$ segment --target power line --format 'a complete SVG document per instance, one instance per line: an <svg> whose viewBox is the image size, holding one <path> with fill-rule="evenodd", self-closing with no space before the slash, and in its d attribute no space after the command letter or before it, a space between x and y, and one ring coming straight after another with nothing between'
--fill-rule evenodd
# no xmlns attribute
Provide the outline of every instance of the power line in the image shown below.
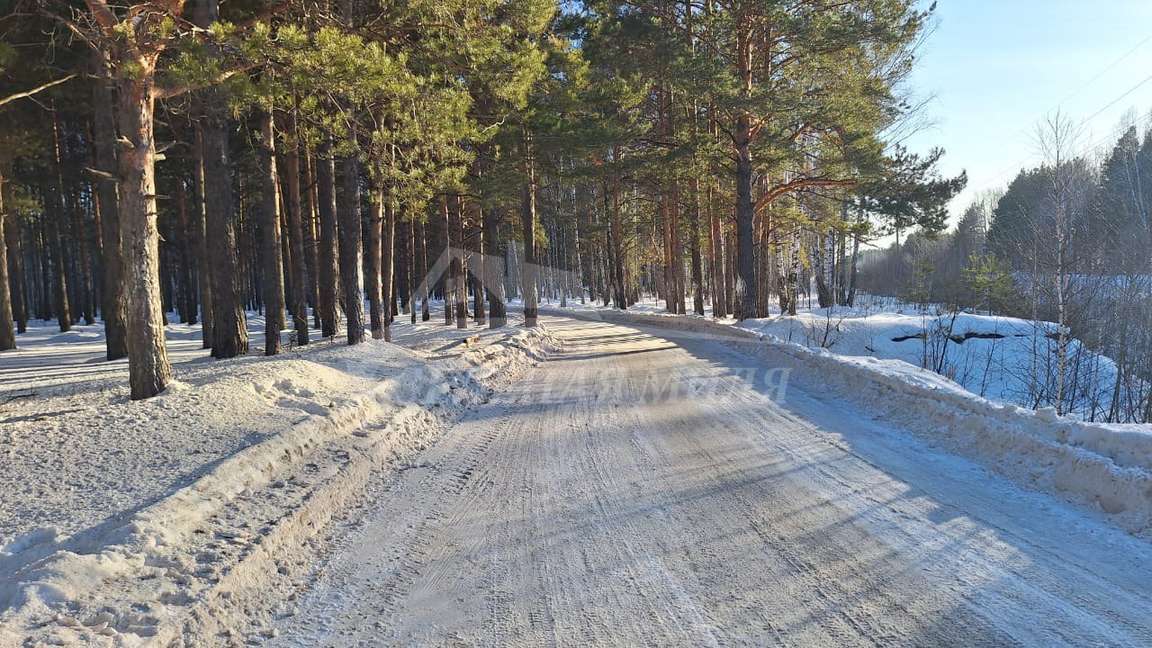
<svg viewBox="0 0 1152 648"><path fill-rule="evenodd" d="M1076 97L1085 89L1097 81L1122 62L1128 58L1143 46L1152 40L1152 34L1142 40L1115 60L1108 64L1089 80L1083 83L1077 88L1061 99L1053 106L1045 112L1050 112L1060 107L1070 99Z"/></svg>
<svg viewBox="0 0 1152 648"><path fill-rule="evenodd" d="M1081 123L1086 124L1096 117L1146 84L1150 81L1152 81L1152 75L1149 75L1124 93L1100 109L1099 109Z"/></svg>
<svg viewBox="0 0 1152 648"><path fill-rule="evenodd" d="M1085 89L1104 76L1116 66L1128 58L1143 46L1152 40L1152 35L1149 35L1116 59L1105 66L1089 80L1081 84L1045 112L1049 113L1063 105L1068 100L1078 95ZM1152 80L1151 74L1093 113L1081 122L1081 127L1085 126L1094 119ZM1027 160L1014 162L996 173L992 179L978 187L977 191L987 190L999 184L1001 179L1026 165ZM1093 149L1085 148L1084 153L1098 148L1113 135L1109 134L1104 137L1100 144L1096 144Z"/></svg>

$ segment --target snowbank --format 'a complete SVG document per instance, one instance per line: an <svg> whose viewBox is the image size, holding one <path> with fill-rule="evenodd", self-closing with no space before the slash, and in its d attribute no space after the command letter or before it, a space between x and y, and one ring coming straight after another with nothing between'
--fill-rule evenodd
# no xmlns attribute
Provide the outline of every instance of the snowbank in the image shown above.
<svg viewBox="0 0 1152 648"><path fill-rule="evenodd" d="M629 311L655 316L718 321L814 349L825 348L839 355L899 360L941 373L973 393L1000 402L1032 407L1038 402L1051 402L1056 392L1058 325L1052 322L1033 322L1017 318L963 313L925 314L915 307L892 299L863 295L855 308L800 309L796 316L773 315L769 317L738 321L734 319L713 320L695 315L671 315L658 302L646 301L630 307ZM1120 371L1112 359L1094 352L1073 337L1068 342L1065 393L1065 410L1085 420L1104 419L1110 410ZM1149 386L1137 377L1125 376L1119 387L1121 415L1142 400ZM607 309L570 303L572 309L603 311Z"/></svg>
<svg viewBox="0 0 1152 648"><path fill-rule="evenodd" d="M140 488L98 490L98 482L83 484L92 491L68 492L46 503L33 499L37 491L3 501L19 516L8 527L25 527L0 546L0 645L12 645L25 636L49 643L91 642L118 645L208 643L226 609L273 577L288 575L307 562L299 555L328 522L360 494L369 480L431 443L448 420L542 357L556 342L545 330L518 331L510 327L499 332L460 331L449 345L458 352L433 357L378 341L352 347L322 343L272 360L252 357L194 367L184 364L173 388L151 401L131 402L119 391L69 390L49 398L20 399L23 409L41 412L29 424L52 426L45 436L67 439L83 447L89 456L69 455L59 467L50 461L55 445L37 447L29 426L12 435L31 458L10 473L40 464L40 472L23 472L23 479L40 482L39 493L58 489L57 484L102 471L112 473L110 481L141 482ZM20 515L34 510L60 524L54 529ZM118 514L101 519L96 512L101 498ZM160 476L172 461L184 479ZM73 411L54 411L57 402L81 404ZM86 444L91 437L109 445L98 449ZM73 501L81 503L74 518L66 507ZM67 464L72 459L84 462L82 469ZM147 441L157 436L160 453Z"/></svg>
<svg viewBox="0 0 1152 648"><path fill-rule="evenodd" d="M802 311L794 317L774 317L741 321L741 327L814 348L826 348L838 354L899 360L940 372L974 393L1001 402L1028 406L1052 397L1055 392L1054 378L1057 373L1058 326L1051 322L1032 322L1015 318L962 313L937 315L838 308ZM1069 339L1065 395L1069 410L1086 420L1104 416L1110 408L1118 374L1117 366L1111 359L1087 349L1079 340ZM1145 384L1137 380L1121 385L1121 403L1140 399Z"/></svg>
<svg viewBox="0 0 1152 648"><path fill-rule="evenodd" d="M1033 411L979 397L941 375L900 360L845 356L732 325L693 316L672 316L604 310L570 310L564 312L578 317L626 323L647 324L698 334L728 337L770 365L795 368L791 378L811 388L812 393L831 393L847 399L953 453L975 459L1022 484L1098 510L1129 532L1152 538L1152 425L1098 425L1056 415L1052 409Z"/></svg>

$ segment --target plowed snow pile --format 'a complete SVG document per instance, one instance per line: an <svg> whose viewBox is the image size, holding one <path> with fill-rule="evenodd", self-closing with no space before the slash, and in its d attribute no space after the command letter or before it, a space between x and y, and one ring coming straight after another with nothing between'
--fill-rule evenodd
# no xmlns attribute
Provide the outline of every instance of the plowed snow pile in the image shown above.
<svg viewBox="0 0 1152 648"><path fill-rule="evenodd" d="M271 359L253 356L223 362L193 361L178 366L177 381L158 398L132 403L121 381L13 390L0 397L0 493L0 645L13 645L26 638L65 644L82 641L127 645L183 637L228 604L272 576L288 577L308 562L302 550L331 518L353 502L373 474L402 466L403 459L431 443L448 420L542 357L554 342L546 331L511 329L465 340L466 330L445 339L442 353L414 352L389 343L370 341L356 347L324 342Z"/></svg>

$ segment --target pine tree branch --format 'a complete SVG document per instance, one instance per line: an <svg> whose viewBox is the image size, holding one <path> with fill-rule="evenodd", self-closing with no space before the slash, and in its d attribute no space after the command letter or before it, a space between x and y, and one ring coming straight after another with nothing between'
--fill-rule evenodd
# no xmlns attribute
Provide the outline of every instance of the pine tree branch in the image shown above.
<svg viewBox="0 0 1152 648"><path fill-rule="evenodd" d="M778 186L774 187L762 195L757 201L755 207L755 212L759 213L777 198L785 194L807 188L829 187L850 188L857 185L858 181L854 179L838 179L818 177L807 177L796 179Z"/></svg>
<svg viewBox="0 0 1152 648"><path fill-rule="evenodd" d="M27 98L53 87L64 83L80 75L77 73L73 73L62 78L51 81L26 91L16 93L0 99L0 106L23 98Z"/></svg>
<svg viewBox="0 0 1152 648"><path fill-rule="evenodd" d="M219 84L234 76L248 71L259 66L259 63L249 63L242 66L223 71L213 79L207 80L202 83L186 84L174 86L161 87L157 86L153 92L154 99L167 99L191 92L197 90L209 87Z"/></svg>

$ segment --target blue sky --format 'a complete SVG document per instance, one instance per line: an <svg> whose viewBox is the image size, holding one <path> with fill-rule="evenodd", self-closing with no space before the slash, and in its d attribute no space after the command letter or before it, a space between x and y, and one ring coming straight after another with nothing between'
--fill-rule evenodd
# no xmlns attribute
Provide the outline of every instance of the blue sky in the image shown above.
<svg viewBox="0 0 1152 648"><path fill-rule="evenodd" d="M966 168L970 186L951 204L954 220L978 192L1008 184L1019 167L1040 161L1034 135L1037 123L1057 108L1079 123L1152 75L1152 0L938 0L933 30L922 50L909 87L920 98L933 97L926 109L931 124L906 141L910 149L923 151L937 145L947 150L941 168L951 176ZM1152 107L1152 78L1116 104L1083 124L1082 146L1090 149L1110 136L1126 114L1135 111L1142 125Z"/></svg>

